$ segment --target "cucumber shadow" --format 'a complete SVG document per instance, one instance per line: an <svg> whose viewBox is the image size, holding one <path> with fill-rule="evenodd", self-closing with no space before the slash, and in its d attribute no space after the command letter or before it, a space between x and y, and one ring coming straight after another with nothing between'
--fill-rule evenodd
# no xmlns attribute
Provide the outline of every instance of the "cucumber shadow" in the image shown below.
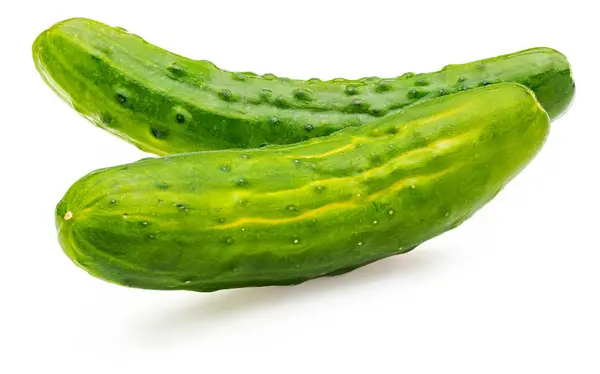
<svg viewBox="0 0 600 374"><path fill-rule="evenodd" d="M183 338L190 335L200 338L216 328L222 327L237 318L252 318L262 311L272 314L272 309L308 301L313 303L326 302L328 296L336 292L351 292L353 288L373 287L374 292L379 282L401 283L409 278L426 278L428 271L448 258L441 253L446 251L427 249L423 247L414 251L380 260L344 274L314 279L295 286L277 286L246 288L219 291L212 293L190 293L190 299L136 322L134 332L140 340L147 344L168 344L169 340Z"/></svg>

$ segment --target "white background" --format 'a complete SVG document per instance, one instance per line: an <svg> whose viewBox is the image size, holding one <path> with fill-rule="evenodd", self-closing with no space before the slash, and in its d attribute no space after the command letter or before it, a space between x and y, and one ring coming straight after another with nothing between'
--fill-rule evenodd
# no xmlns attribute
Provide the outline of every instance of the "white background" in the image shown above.
<svg viewBox="0 0 600 374"><path fill-rule="evenodd" d="M600 97L597 14L580 1L357 1L157 1L46 1L4 1L0 7L0 154L0 373L259 373L263 374L324 373L600 373L600 280L599 207ZM77 15L124 27L157 45L190 57L211 60L222 68L300 78L356 78L373 75L392 77L408 71L424 72L436 70L449 63L461 63L538 46L553 47L566 54L572 64L578 92L568 113L552 124L551 134L540 155L491 203L456 230L428 242L413 252L376 263L346 275L308 282L300 286L232 290L208 294L128 289L94 279L72 264L57 245L53 209L69 186L88 171L145 157L141 151L84 121L42 82L31 60L31 45L37 34L57 22Z"/></svg>

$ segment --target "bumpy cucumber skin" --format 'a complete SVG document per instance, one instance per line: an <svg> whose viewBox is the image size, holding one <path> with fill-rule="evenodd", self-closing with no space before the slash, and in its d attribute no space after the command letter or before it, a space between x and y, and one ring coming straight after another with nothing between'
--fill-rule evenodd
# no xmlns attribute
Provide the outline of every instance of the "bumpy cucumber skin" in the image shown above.
<svg viewBox="0 0 600 374"><path fill-rule="evenodd" d="M37 68L44 79L59 95L93 123L134 144L142 150L160 155L215 149L254 148L270 144L289 144L330 134L340 129L370 123L381 117L397 113L413 103L477 87L505 81L524 84L535 92L539 101L553 119L563 112L573 97L574 87L569 64L563 54L548 48L537 48L465 64L447 66L438 72L423 74L408 73L396 78L384 79L373 77L356 80L337 79L326 81L315 79L304 81L277 77L271 74L261 75L224 71L207 61L192 60L153 46L137 36L92 20L78 18L60 22L38 36L33 46L33 55Z"/></svg>
<svg viewBox="0 0 600 374"><path fill-rule="evenodd" d="M82 178L71 187L56 208L56 219L60 242L66 254L77 264L96 277L121 285L148 289L208 291L240 287L297 284L320 276L340 274L374 261L411 250L425 241L458 226L489 201L532 160L545 141L549 127L549 118L530 90L519 84L501 83L423 102L370 125L348 128L328 136L293 145L269 146L261 149L208 151L145 159L129 164L98 170Z"/></svg>

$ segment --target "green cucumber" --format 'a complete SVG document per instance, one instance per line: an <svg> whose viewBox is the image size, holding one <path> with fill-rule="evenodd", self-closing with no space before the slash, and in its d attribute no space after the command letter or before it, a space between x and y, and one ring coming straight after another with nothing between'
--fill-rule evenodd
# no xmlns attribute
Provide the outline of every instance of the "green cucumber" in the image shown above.
<svg viewBox="0 0 600 374"><path fill-rule="evenodd" d="M340 274L380 259L409 251L422 243L459 225L487 203L532 160L544 143L549 129L549 117L527 87L513 83L501 83L422 102L394 115L365 126L347 128L328 136L293 145L272 145L260 149L208 151L145 159L132 163L94 171L73 184L56 208L57 229L63 250L74 262L94 276L121 285L148 289L208 291L240 287L297 284L316 277Z"/></svg>
<svg viewBox="0 0 600 374"><path fill-rule="evenodd" d="M322 81L315 79L304 81L277 77L272 74L257 74L224 71L207 61L192 60L163 50L120 28L113 28L96 21L78 18L61 22L40 34L33 46L33 56L38 70L46 82L77 111L95 124L132 143L142 150L160 155L206 150L237 148L255 148L270 144L290 144L330 134L343 128L367 124L402 110L413 103L481 86L505 81L521 83L534 91L539 101L553 119L566 109L575 92L569 64L563 54L548 48L536 48L461 65L450 65L437 72L425 74L408 73L396 78L384 79L374 77L355 80L337 79Z"/></svg>

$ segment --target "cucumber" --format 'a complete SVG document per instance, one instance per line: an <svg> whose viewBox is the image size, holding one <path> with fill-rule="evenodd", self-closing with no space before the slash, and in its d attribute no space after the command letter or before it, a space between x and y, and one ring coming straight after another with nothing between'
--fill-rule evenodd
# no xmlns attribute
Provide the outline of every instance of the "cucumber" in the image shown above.
<svg viewBox="0 0 600 374"><path fill-rule="evenodd" d="M425 101L368 125L343 129L331 135L292 145L273 145L258 149L206 151L143 159L136 162L97 170L76 181L56 207L56 221L59 239L64 251L73 262L98 278L121 285L147 289L209 291L241 287L296 284L321 276L341 274L386 257L406 252L426 241L459 225L487 203L532 160L544 143L549 129L549 117L527 87L513 83L502 83Z"/></svg>
<svg viewBox="0 0 600 374"><path fill-rule="evenodd" d="M66 101L93 123L134 144L142 150L160 155L207 150L238 148L255 148L270 144L290 144L330 134L343 128L367 124L400 111L413 103L477 87L505 81L524 84L534 91L539 101L553 119L563 112L573 97L574 87L569 64L563 54L548 48L536 48L461 65L450 65L437 72L425 74L408 73L395 78L384 79L373 77L355 80L337 79L326 81L311 79L307 81L276 77L272 74L258 75L246 72L230 72L219 69L213 63L185 58L152 45L120 28L113 28L96 21L78 18L64 21L43 32L33 44L33 59L43 79Z"/></svg>

